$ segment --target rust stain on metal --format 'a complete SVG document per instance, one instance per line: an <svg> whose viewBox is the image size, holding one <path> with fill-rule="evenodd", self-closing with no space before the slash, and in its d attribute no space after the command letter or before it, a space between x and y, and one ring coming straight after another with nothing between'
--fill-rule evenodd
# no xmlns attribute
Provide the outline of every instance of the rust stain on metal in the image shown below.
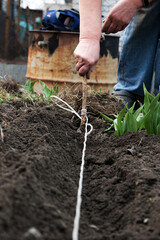
<svg viewBox="0 0 160 240"><path fill-rule="evenodd" d="M26 78L27 79L44 81L49 87L53 87L57 83L61 89L65 89L66 85L71 86L81 84L83 79L79 77L75 69L75 60L73 54L74 50L78 43L79 39L79 35L74 33L62 32L48 32L34 31L30 33L31 38L28 56L28 64ZM103 91L112 91L113 87L117 81L117 77L118 55L113 57L113 52L114 46L112 46L113 37L107 37L107 42L109 41L110 45L110 49L106 49L107 44L103 44L103 48L101 51L101 57L91 76L91 78L88 82L88 85L95 90L99 90L101 86ZM38 82L35 86L35 88L38 88ZM119 46L115 46L116 49Z"/></svg>

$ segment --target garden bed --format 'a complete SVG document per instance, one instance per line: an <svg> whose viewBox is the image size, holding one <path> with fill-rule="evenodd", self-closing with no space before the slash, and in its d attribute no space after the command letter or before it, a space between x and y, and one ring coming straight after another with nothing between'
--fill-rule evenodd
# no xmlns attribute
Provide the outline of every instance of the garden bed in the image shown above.
<svg viewBox="0 0 160 240"><path fill-rule="evenodd" d="M37 239L46 240L72 240L72 232L75 213L76 201L84 136L77 132L79 125L79 120L70 113L58 108L55 104L37 103L32 104L21 100L0 104L1 139L0 144L0 240L9 240ZM118 103L107 95L95 95L88 98L88 113L89 121L94 127L93 132L88 136L84 177L79 240L160 240L160 136L148 135L144 132L138 133L128 133L121 137L115 137L113 132L105 133L106 123L99 117L99 111L109 115L117 111ZM77 112L82 104L77 102ZM32 234L33 229L36 234Z"/></svg>

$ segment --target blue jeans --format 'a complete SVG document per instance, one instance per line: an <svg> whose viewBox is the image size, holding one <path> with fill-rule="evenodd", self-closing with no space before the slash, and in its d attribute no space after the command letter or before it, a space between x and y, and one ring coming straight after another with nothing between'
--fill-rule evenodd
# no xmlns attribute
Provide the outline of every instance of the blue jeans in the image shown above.
<svg viewBox="0 0 160 240"><path fill-rule="evenodd" d="M143 96L143 83L145 83L147 90L151 93L154 84L154 91L155 95L159 93L160 77L160 0L153 0L153 1L148 8L143 8L137 12L126 29L123 36L121 53L120 54L118 70L118 83L114 86L114 91L125 90L131 93ZM153 75L154 77L154 83L153 85Z"/></svg>

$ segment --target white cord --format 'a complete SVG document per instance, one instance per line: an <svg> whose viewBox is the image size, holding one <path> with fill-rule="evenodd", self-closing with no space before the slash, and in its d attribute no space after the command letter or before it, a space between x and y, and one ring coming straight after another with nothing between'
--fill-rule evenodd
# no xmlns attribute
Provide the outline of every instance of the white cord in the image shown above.
<svg viewBox="0 0 160 240"><path fill-rule="evenodd" d="M72 240L78 240L79 227L80 221L80 214L82 198L82 193L83 177L84 173L85 155L86 149L87 137L92 131L93 130L93 126L92 125L88 123L88 119L86 109L82 109L82 115L86 115L85 132L83 148L82 155L82 159L80 172L79 185L77 195L77 197L76 212L74 220L74 224L72 234ZM57 99L66 105L69 108L66 108L56 103L55 104L61 108L70 112L74 113L77 117L81 119L81 116L67 103L58 97L53 95L54 96L50 96ZM87 130L88 125L90 127L90 131L88 133L88 128Z"/></svg>
<svg viewBox="0 0 160 240"><path fill-rule="evenodd" d="M54 98L65 104L68 108L66 108L62 106L55 102L54 103L61 108L74 114L80 119L81 119L81 117L68 103L64 101L60 98L58 96L52 95L51 98L53 97ZM87 122L87 126L91 127L90 128L90 130L91 131L87 132L87 136L88 135L92 132L93 128L93 126L92 125L88 123L88 120ZM87 117L86 118L87 120Z"/></svg>
<svg viewBox="0 0 160 240"><path fill-rule="evenodd" d="M78 240L79 227L80 219L80 212L82 199L81 195L82 197L82 186L83 182L84 166L85 162L84 157L85 159L86 146L88 131L87 133L88 119L86 115L85 133L84 148L83 146L82 156L81 169L80 173L79 186L77 196L76 214L75 217L74 222L74 226L72 234L72 239L74 240Z"/></svg>

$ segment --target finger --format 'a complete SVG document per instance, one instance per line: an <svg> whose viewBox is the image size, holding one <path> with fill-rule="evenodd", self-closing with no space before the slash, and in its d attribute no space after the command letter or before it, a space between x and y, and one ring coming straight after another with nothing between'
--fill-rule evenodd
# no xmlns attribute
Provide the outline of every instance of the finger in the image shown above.
<svg viewBox="0 0 160 240"><path fill-rule="evenodd" d="M107 30L106 31L107 34L112 33L114 33L115 29L117 26L113 23L111 21L111 23Z"/></svg>
<svg viewBox="0 0 160 240"><path fill-rule="evenodd" d="M75 57L75 62L77 63L82 61L82 58L78 55L74 55Z"/></svg>
<svg viewBox="0 0 160 240"><path fill-rule="evenodd" d="M129 24L126 24L122 26L121 31L125 29L128 25Z"/></svg>
<svg viewBox="0 0 160 240"><path fill-rule="evenodd" d="M111 19L108 18L107 17L105 21L104 19L104 23L102 27L102 32L107 32L108 29L111 23Z"/></svg>
<svg viewBox="0 0 160 240"><path fill-rule="evenodd" d="M80 61L79 60L78 58L75 58L75 62L76 64Z"/></svg>
<svg viewBox="0 0 160 240"><path fill-rule="evenodd" d="M83 77L87 74L79 73L80 76Z"/></svg>
<svg viewBox="0 0 160 240"><path fill-rule="evenodd" d="M112 28L112 33L116 33L122 30L120 29L123 27L119 26L114 26L114 28Z"/></svg>
<svg viewBox="0 0 160 240"><path fill-rule="evenodd" d="M86 75L90 70L89 66L85 65L83 65L79 70L79 75L82 76Z"/></svg>
<svg viewBox="0 0 160 240"><path fill-rule="evenodd" d="M116 33L125 29L127 25L127 24L123 25L120 25L115 27L115 28L112 32L112 33Z"/></svg>
<svg viewBox="0 0 160 240"><path fill-rule="evenodd" d="M76 65L76 70L79 71L79 69L86 63L82 62L78 62Z"/></svg>

